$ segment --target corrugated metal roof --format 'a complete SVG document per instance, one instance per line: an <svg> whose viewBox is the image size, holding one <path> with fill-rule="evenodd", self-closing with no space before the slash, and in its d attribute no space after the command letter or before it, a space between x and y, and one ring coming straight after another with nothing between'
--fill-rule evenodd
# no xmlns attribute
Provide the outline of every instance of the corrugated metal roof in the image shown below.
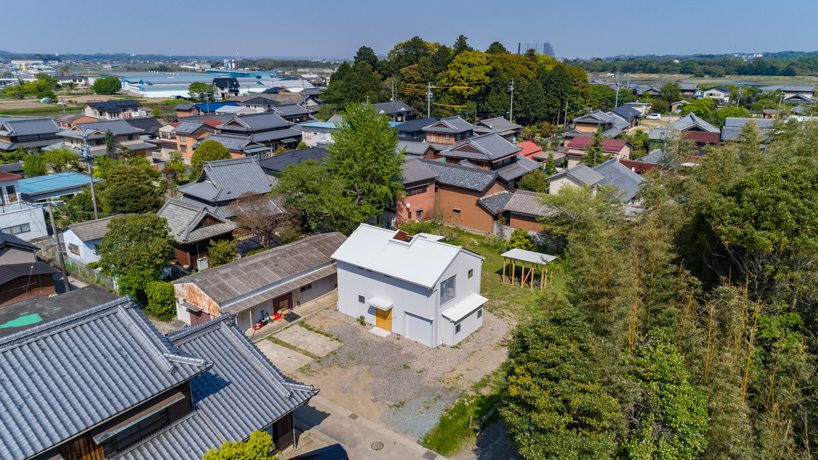
<svg viewBox="0 0 818 460"><path fill-rule="evenodd" d="M397 231L361 224L331 256L335 260L400 279L432 290L443 273L463 248L419 236L415 236L408 243L394 238Z"/></svg>
<svg viewBox="0 0 818 460"><path fill-rule="evenodd" d="M0 457L7 459L21 459L35 455L127 410L204 372L209 366L206 361L196 359L164 338L126 297L115 301L0 339L0 374L4 382L0 386L0 418L4 429L0 431Z"/></svg>
<svg viewBox="0 0 818 460"><path fill-rule="evenodd" d="M332 262L331 255L346 238L341 234L335 232L310 236L295 242L262 252L258 254L177 280L175 283L193 283L217 303L221 305L231 302L235 303L260 291L269 289L286 282L290 279L320 269Z"/></svg>

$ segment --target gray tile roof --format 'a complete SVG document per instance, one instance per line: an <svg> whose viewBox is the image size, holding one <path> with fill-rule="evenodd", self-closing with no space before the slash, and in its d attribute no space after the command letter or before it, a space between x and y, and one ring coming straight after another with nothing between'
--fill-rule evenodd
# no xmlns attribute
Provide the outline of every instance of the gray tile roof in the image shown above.
<svg viewBox="0 0 818 460"><path fill-rule="evenodd" d="M684 131L696 128L706 132L717 133L721 130L693 113L691 113L671 123L672 127L679 131Z"/></svg>
<svg viewBox="0 0 818 460"><path fill-rule="evenodd" d="M747 118L729 117L725 119L725 125L721 131L721 137L722 141L733 141L738 140L741 131L747 123L751 122L755 123L762 138L767 138L774 127L774 120L770 119L754 118Z"/></svg>
<svg viewBox="0 0 818 460"><path fill-rule="evenodd" d="M604 177L593 169L584 164L580 164L572 168L565 170L550 177L549 182L562 178L568 178L579 185L588 186L592 186L598 183L604 179Z"/></svg>
<svg viewBox="0 0 818 460"><path fill-rule="evenodd" d="M8 118L0 122L0 133L5 133L10 136L30 135L41 134L55 134L61 130L56 122L51 118Z"/></svg>
<svg viewBox="0 0 818 460"><path fill-rule="evenodd" d="M211 135L197 144L196 147L202 142L211 140L220 143L230 151L241 152L256 148L265 148L262 144L253 141L249 136L231 135Z"/></svg>
<svg viewBox="0 0 818 460"><path fill-rule="evenodd" d="M180 193L193 196L208 202L219 202L237 199L245 195L256 195L270 192L275 182L273 178L264 173L256 158L252 157L205 162L202 174L197 182L179 187Z"/></svg>
<svg viewBox="0 0 818 460"><path fill-rule="evenodd" d="M664 151L660 149L654 149L648 154L642 157L637 160L645 163L660 164L665 155Z"/></svg>
<svg viewBox="0 0 818 460"><path fill-rule="evenodd" d="M235 131L253 133L284 128L288 127L292 124L279 115L273 112L266 112L262 113L234 116L231 120L217 127L224 131Z"/></svg>
<svg viewBox="0 0 818 460"><path fill-rule="evenodd" d="M311 113L302 106L298 104L285 104L283 105L273 106L272 109L274 112L283 117L291 116L306 115Z"/></svg>
<svg viewBox="0 0 818 460"><path fill-rule="evenodd" d="M411 157L410 158L406 158L402 166L402 180L404 184L409 184L433 180L437 177L436 173L430 168L419 160Z"/></svg>
<svg viewBox="0 0 818 460"><path fill-rule="evenodd" d="M639 191L644 178L622 164L616 159L611 159L595 167L593 170L603 176L603 180L598 183L598 185L608 185L616 187L619 191L617 195L617 199L624 203L630 202L636 196Z"/></svg>
<svg viewBox="0 0 818 460"><path fill-rule="evenodd" d="M152 117L138 117L136 118L132 118L124 119L127 123L136 128L142 129L145 133L153 135L157 133L159 129L163 126L156 118Z"/></svg>
<svg viewBox="0 0 818 460"><path fill-rule="evenodd" d="M109 121L103 121L78 124L74 129L61 131L57 134L64 137L82 138L84 133L90 139L104 138L105 134L110 130L112 134L116 136L134 134L143 134L145 131L132 125L123 120L113 120Z"/></svg>
<svg viewBox="0 0 818 460"><path fill-rule="evenodd" d="M67 440L98 424L166 391L185 383L208 369L207 361L192 356L161 336L147 318L126 297L76 314L0 339L0 374L4 382L0 389L0 404L2 408L3 433L0 437L0 457L6 459L21 459L33 456Z"/></svg>
<svg viewBox="0 0 818 460"><path fill-rule="evenodd" d="M611 110L612 113L629 122L635 118L641 117L641 112L630 106L622 105Z"/></svg>
<svg viewBox="0 0 818 460"><path fill-rule="evenodd" d="M438 121L435 117L429 117L427 118L422 118L404 121L395 127L399 133L413 133L421 131L426 127Z"/></svg>
<svg viewBox="0 0 818 460"><path fill-rule="evenodd" d="M301 131L293 128L285 128L283 129L278 129L256 133L251 135L251 139L256 142L262 143L274 141L281 141L288 138L299 139L303 136Z"/></svg>
<svg viewBox="0 0 818 460"><path fill-rule="evenodd" d="M244 440L253 432L263 429L306 402L318 392L314 387L298 383L284 376L235 325L232 315L225 315L203 325L183 329L168 336L171 342L185 352L203 357L213 364L209 370L191 382L193 413L142 442L123 454L121 458L131 460L144 460L160 458L187 459L200 459L206 450L220 446L225 440Z"/></svg>
<svg viewBox="0 0 818 460"><path fill-rule="evenodd" d="M478 203L491 214L495 216L503 212L508 202L511 198L513 194L507 191L504 191L496 193L478 199Z"/></svg>
<svg viewBox="0 0 818 460"><path fill-rule="evenodd" d="M427 126L422 129L425 132L450 133L461 133L474 130L475 126L458 116L445 118L440 120Z"/></svg>
<svg viewBox="0 0 818 460"><path fill-rule="evenodd" d="M177 243L186 243L200 241L229 233L235 228L235 224L211 212L204 206L168 197L162 207L157 211L157 215L166 219L170 230L170 235ZM209 225L201 226L202 220L209 216L219 222Z"/></svg>
<svg viewBox="0 0 818 460"><path fill-rule="evenodd" d="M515 214L519 214L532 217L541 217L553 214L555 210L547 205L543 204L543 199L540 193L533 192L529 191L517 190L509 200L505 207L505 210Z"/></svg>
<svg viewBox="0 0 818 460"><path fill-rule="evenodd" d="M70 230L79 237L81 241L86 242L102 239L108 231L108 226L111 220L117 216L108 217L69 225L68 228Z"/></svg>
<svg viewBox="0 0 818 460"><path fill-rule="evenodd" d="M448 164L436 161L420 160L434 172L437 176L437 182L444 185L452 186L480 192L482 192L489 188L495 181L497 177L496 172L488 171L479 168L457 165Z"/></svg>
<svg viewBox="0 0 818 460"><path fill-rule="evenodd" d="M528 173L540 167L540 164L535 161L521 155L517 155L517 161L496 170L497 173L504 181L509 182L516 180Z"/></svg>
<svg viewBox="0 0 818 460"><path fill-rule="evenodd" d="M4 232L0 232L0 249L6 248L6 246L19 248L28 250L33 252L38 250L39 248L35 245L20 238L14 235Z"/></svg>
<svg viewBox="0 0 818 460"><path fill-rule="evenodd" d="M503 133L508 133L522 129L522 126L512 122L501 116L499 117L488 118L480 121L475 125L475 132L492 132L500 134Z"/></svg>
<svg viewBox="0 0 818 460"><path fill-rule="evenodd" d="M407 154L411 155L420 156L424 155L427 150L432 146L425 142L400 141L399 139L396 149L398 152L403 151Z"/></svg>
<svg viewBox="0 0 818 460"><path fill-rule="evenodd" d="M204 127L208 126L203 123L196 121L190 121L192 122L185 121L181 121L173 130L178 134L192 134Z"/></svg>
<svg viewBox="0 0 818 460"><path fill-rule="evenodd" d="M518 152L523 149L517 145L512 143L495 133L490 133L468 138L461 141L450 148L442 152L443 156L450 157L493 161L498 159L505 158Z"/></svg>
<svg viewBox="0 0 818 460"><path fill-rule="evenodd" d="M414 109L410 106L401 101L397 100L398 101L391 101L373 104L373 106L378 113L389 115L407 114L414 113Z"/></svg>
<svg viewBox="0 0 818 460"><path fill-rule="evenodd" d="M115 295L104 289L94 284L56 296L48 297L39 296L11 304L0 308L0 326L0 337L10 335L35 326L39 324L68 316L116 299ZM22 317L36 314L41 320L34 324L21 321L20 326L8 326L14 321Z"/></svg>
<svg viewBox="0 0 818 460"><path fill-rule="evenodd" d="M277 295L279 288L288 289L287 282L305 280L307 276L316 272L326 273L322 277L335 273L335 267L330 256L346 240L342 234L335 232L310 236L295 242L262 252L252 256L177 280L173 283L192 283L199 287L203 292L221 306L223 312L240 312L257 304L268 297Z"/></svg>
<svg viewBox="0 0 818 460"><path fill-rule="evenodd" d="M295 150L280 153L272 157L264 159L259 161L260 166L266 171L277 173L283 172L291 165L300 163L307 160L312 160L322 162L329 155L329 151L325 148L319 147L314 147L305 149Z"/></svg>

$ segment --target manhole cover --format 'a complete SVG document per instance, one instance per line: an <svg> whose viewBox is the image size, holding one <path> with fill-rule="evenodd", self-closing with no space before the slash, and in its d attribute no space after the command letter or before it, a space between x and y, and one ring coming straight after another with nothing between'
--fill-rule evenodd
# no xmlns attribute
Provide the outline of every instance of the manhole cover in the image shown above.
<svg viewBox="0 0 818 460"><path fill-rule="evenodd" d="M379 451L383 449L384 448L384 444L382 442L378 441L371 443L371 449L375 451Z"/></svg>

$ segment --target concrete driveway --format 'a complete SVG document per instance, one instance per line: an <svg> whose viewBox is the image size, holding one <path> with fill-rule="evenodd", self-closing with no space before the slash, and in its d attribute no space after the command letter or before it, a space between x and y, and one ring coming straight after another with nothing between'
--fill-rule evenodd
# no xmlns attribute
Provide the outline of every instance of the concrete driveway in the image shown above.
<svg viewBox="0 0 818 460"><path fill-rule="evenodd" d="M275 334L274 337L280 340L319 357L324 357L341 346L341 342L322 334L311 331L301 325L297 324Z"/></svg>
<svg viewBox="0 0 818 460"><path fill-rule="evenodd" d="M255 344L279 369L286 373L290 373L311 362L312 358L300 353L267 340L263 340Z"/></svg>
<svg viewBox="0 0 818 460"><path fill-rule="evenodd" d="M362 417L327 400L319 395L313 398L307 406L300 407L294 414L294 422L297 429L303 432L299 438L297 451L289 449L283 453L282 458L287 459L333 444L340 444L351 459L396 460L412 459L425 460L446 460L442 456L421 446L404 436L388 429L382 425Z"/></svg>

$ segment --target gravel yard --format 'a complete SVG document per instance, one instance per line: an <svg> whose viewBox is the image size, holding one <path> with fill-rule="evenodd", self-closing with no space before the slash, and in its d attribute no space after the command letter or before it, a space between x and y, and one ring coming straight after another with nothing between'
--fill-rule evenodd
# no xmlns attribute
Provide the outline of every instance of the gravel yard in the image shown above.
<svg viewBox="0 0 818 460"><path fill-rule="evenodd" d="M310 318L307 322L330 333L339 339L342 345L332 353L296 372L296 377L321 389L322 395L368 418L379 419L399 431L418 439L433 427L444 410L454 401L461 391L498 367L506 358L505 339L511 329L508 323L487 311L481 328L455 347L442 346L434 349L394 334L383 339L368 332L371 326L362 326L353 319L334 310L327 310Z"/></svg>

